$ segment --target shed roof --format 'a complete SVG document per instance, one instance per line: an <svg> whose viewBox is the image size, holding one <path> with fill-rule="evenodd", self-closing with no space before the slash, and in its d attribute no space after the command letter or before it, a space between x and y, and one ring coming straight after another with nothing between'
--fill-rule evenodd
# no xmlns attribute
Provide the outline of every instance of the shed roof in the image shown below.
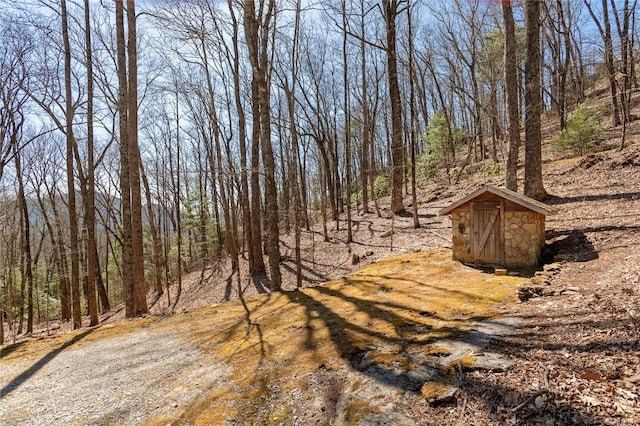
<svg viewBox="0 0 640 426"><path fill-rule="evenodd" d="M439 215L449 214L452 210L462 205L483 194L488 192L516 203L544 215L554 215L558 210L554 207L548 205L505 188L500 188L486 185L463 198L453 203L439 212Z"/></svg>

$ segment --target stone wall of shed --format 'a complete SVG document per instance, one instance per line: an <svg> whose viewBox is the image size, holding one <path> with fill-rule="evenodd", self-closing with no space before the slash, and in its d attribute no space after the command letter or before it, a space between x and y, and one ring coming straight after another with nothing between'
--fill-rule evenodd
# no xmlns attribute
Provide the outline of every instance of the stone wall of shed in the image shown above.
<svg viewBox="0 0 640 426"><path fill-rule="evenodd" d="M456 209L451 212L452 216L452 241L453 259L462 262L473 262L474 260L471 253L471 229L470 225L471 217L471 213L468 207Z"/></svg>
<svg viewBox="0 0 640 426"><path fill-rule="evenodd" d="M539 263L541 250L545 243L545 216L539 213L531 211L508 211L504 213L505 225L505 266L534 266Z"/></svg>

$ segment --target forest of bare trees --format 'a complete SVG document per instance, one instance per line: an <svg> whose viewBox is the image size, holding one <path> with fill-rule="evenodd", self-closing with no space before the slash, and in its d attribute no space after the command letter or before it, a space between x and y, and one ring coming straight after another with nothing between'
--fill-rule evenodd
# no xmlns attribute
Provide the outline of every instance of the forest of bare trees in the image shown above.
<svg viewBox="0 0 640 426"><path fill-rule="evenodd" d="M506 186L542 200L546 194L541 172L541 114L557 115L561 128L598 78L606 77L614 126L626 130L631 90L638 89L636 0L501 0L383 1L363 0L169 0L147 1L34 0L22 2L2 1L0 37L0 264L0 345L8 334L30 333L36 323L54 319L71 321L77 329L87 314L91 325L116 304L125 303L127 318L148 313L148 298L170 306L180 300L183 274L229 256L235 272L244 258L252 274L267 280L272 291L281 289L279 235L294 232L298 285L302 285L300 232L318 223L325 239L330 221L347 230L350 243L353 214L381 212L378 199L389 194L392 214L414 214L414 226L419 227L415 195L422 183L437 179L451 183L478 169L506 171ZM516 167L524 165L525 181L517 182Z"/></svg>

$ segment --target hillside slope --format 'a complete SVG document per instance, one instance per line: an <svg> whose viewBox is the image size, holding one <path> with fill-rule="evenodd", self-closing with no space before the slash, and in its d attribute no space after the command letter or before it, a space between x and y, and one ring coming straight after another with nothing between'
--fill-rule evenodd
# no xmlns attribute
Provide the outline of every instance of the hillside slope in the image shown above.
<svg viewBox="0 0 640 426"><path fill-rule="evenodd" d="M427 271L412 274L402 257L385 261L395 275L383 274L377 264L365 268L358 276L379 274L367 284L352 278L308 289L246 298L246 303L230 302L207 308L182 307L187 313L123 322L3 348L1 365L0 419L13 423L83 424L88 423L167 424L405 424L637 424L640 420L639 390L640 376L638 348L640 257L640 146L633 145L621 152L611 151L576 159L556 161L545 165L545 179L551 202L561 211L547 222L549 253L558 260L538 282L544 295L513 305L506 294L494 299L490 308L475 307L470 311L454 311L453 294L446 296L436 310L410 304L427 302L412 281L426 282ZM428 376L415 365L425 365L425 354L435 359L451 355L437 345L438 339L479 329L479 322L497 316L519 317L518 327L510 334L493 338L487 350L514 363L507 372L474 370L466 358L442 370L461 383L447 403L430 405L419 385ZM311 262L324 269L305 271L318 280L342 274L391 253L391 240L380 235L391 227L391 219L358 216L361 225L355 236L370 235L370 244L352 244L350 254L335 230L333 242L316 244ZM447 245L448 219L435 216L436 211L470 189L468 182L420 205L421 220L430 226L413 231L410 218L395 218L393 252L423 252L405 256L424 256L429 247ZM352 253L365 257L358 265L351 265ZM327 248L334 246L348 252L339 257ZM436 255L437 265L452 264L440 255ZM226 282L221 281L218 296L224 298ZM257 287L249 281L246 292L257 292ZM461 283L460 279L448 276L449 282ZM429 328L446 334L430 335Z"/></svg>
<svg viewBox="0 0 640 426"><path fill-rule="evenodd" d="M182 294L176 306L168 306L165 299L154 301L151 317L126 322L121 308L103 317L102 326L65 334L68 324L54 324L57 335L43 327L31 337L0 348L0 423L17 424L167 424L416 424L420 425L587 424L640 424L640 121L635 120L628 129L626 149L618 151L620 128L604 129L604 152L565 160L544 146L544 179L550 203L561 211L547 221L547 263L556 260L535 282L529 294L542 295L514 304L515 287L484 305L477 296L470 307L451 311L468 289L441 297L432 309L413 305L433 295L428 292L418 296L412 283L430 275L425 271L406 281L411 272L388 256L430 256L441 264L451 264L441 256L450 245L450 218L437 216L439 210L485 183L502 185L502 176L467 180L456 185L433 183L420 190L417 202L422 227L414 230L411 217L392 217L385 208L389 201L382 198L383 217L354 211L354 243L346 244L344 222L329 224L330 242L323 241L319 224L302 235L304 285L311 288L295 291L293 235L281 236L284 290L281 294L269 294L267 278L251 279L243 262L241 275L231 275L230 264L222 262L185 275ZM519 326L508 335L493 335L487 349L476 349L514 364L507 372L475 370L472 360L478 354L468 351L452 365L442 365L452 354L433 341L485 330L486 322L517 317ZM415 365L433 365L457 385L442 405L427 402L428 389L417 385L428 376ZM381 274L371 283L325 282L353 274L362 268ZM546 141L557 131L557 121L544 119ZM382 275L376 260L392 268L394 276ZM640 94L634 95L634 107L637 111ZM606 105L606 96L595 103ZM241 292L246 303L237 301Z"/></svg>

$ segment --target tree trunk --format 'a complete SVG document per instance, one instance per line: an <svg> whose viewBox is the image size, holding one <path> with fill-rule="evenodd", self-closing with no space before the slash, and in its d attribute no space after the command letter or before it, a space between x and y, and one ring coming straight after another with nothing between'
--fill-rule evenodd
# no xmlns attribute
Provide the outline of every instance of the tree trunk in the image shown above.
<svg viewBox="0 0 640 426"><path fill-rule="evenodd" d="M73 131L73 118L74 112L73 107L71 81L71 52L69 38L66 0L61 0L61 7L62 31L64 50L65 99L66 143L66 166L69 226L69 240L71 263L71 283L73 328L76 329L82 327L80 300L80 282L79 259L78 232L76 201L76 195L74 181L74 144L76 143Z"/></svg>
<svg viewBox="0 0 640 426"><path fill-rule="evenodd" d="M127 98L128 120L129 163L131 184L131 223L133 280L134 302L134 311L135 317L149 313L146 297L146 290L143 243L142 208L140 169L140 153L138 143L138 127L137 64L137 38L136 23L135 0L129 0L127 4L127 22L128 36L127 49L128 71L128 94Z"/></svg>
<svg viewBox="0 0 640 426"><path fill-rule="evenodd" d="M506 167L505 185L507 189L517 192L517 168L520 145L520 132L518 100L517 89L518 91L517 64L517 53L514 18L510 1L502 1L502 11L505 28L504 57L505 87L508 134L508 155Z"/></svg>
<svg viewBox="0 0 640 426"><path fill-rule="evenodd" d="M177 234L177 251L176 270L177 288L174 300L174 307L179 302L182 291L182 283L183 261L182 257L183 237L183 233L181 203L181 146L180 133L178 92L176 88L176 163L175 170L170 159L170 171L173 189L173 211L170 215L175 215L175 221L174 228ZM213 184L214 191L212 195L212 201L215 207L214 214L216 226L218 245L221 245L221 240L217 210L217 199L216 186Z"/></svg>
<svg viewBox="0 0 640 426"><path fill-rule="evenodd" d="M84 219L87 232L87 253L86 294L87 306L90 319L90 326L97 325L99 321L96 291L96 276L99 272L97 254L95 214L95 174L94 151L93 106L94 100L93 63L92 56L90 4L89 0L85 0L84 4L85 10L85 39L87 78L87 174L84 187L83 204L85 208Z"/></svg>
<svg viewBox="0 0 640 426"><path fill-rule="evenodd" d="M122 259L121 263L123 288L125 304L125 314L128 319L135 316L134 282L132 256L132 225L131 206L130 153L128 115L128 87L124 19L124 9L122 0L115 0L115 8L117 51L118 97L117 105L119 124L120 150L120 182L122 226Z"/></svg>
<svg viewBox="0 0 640 426"><path fill-rule="evenodd" d="M70 320L72 315L71 302L71 291L69 277L68 257L66 247L64 243L63 224L56 203L56 198L55 189L51 188L49 192L49 200L54 217L55 223L56 238L55 241L58 253L58 257L60 264L58 270L58 276L60 283L61 316L63 320Z"/></svg>
<svg viewBox="0 0 640 426"><path fill-rule="evenodd" d="M397 61L396 38L396 17L398 13L398 0L382 0L384 20L385 20L386 36L387 71L391 109L391 145L392 167L392 180L391 209L394 214L404 213L403 194L404 156L402 129L402 107L398 76Z"/></svg>
<svg viewBox="0 0 640 426"><path fill-rule="evenodd" d="M411 5L409 5L407 14L408 26L408 42L409 46L408 53L409 94L410 108L410 145L411 167L412 214L413 218L413 225L415 229L420 228L419 215L418 217L417 195L416 168L416 149L417 129L417 115L415 101L415 81L414 58L413 26L411 10Z"/></svg>
<svg viewBox="0 0 640 426"><path fill-rule="evenodd" d="M318 172L319 177L318 177L320 188L320 209L322 225L324 242L329 242L330 240L328 233L327 224L327 215L326 210L327 206L326 193L327 179L326 177L327 173L326 169L320 166Z"/></svg>
<svg viewBox="0 0 640 426"><path fill-rule="evenodd" d="M260 170L260 148L259 107L257 86L252 84L252 101L251 99L253 117L251 155L251 226L253 246L253 268L250 273L253 275L260 275L264 274L266 270L262 248L263 244L262 227L262 216L261 193L259 170Z"/></svg>
<svg viewBox="0 0 640 426"><path fill-rule="evenodd" d="M23 232L20 238L21 244L22 272L21 283L21 300L24 292L23 290L26 285L27 292L27 324L26 333L29 334L33 332L33 307L33 284L32 261L30 238L30 220L28 208L24 190L24 177L21 165L21 157L15 144L14 146L15 153L14 160L18 185L18 202L23 225L21 227ZM24 304L21 303L21 310Z"/></svg>
<svg viewBox="0 0 640 426"><path fill-rule="evenodd" d="M370 213L369 206L368 179L370 171L370 150L372 150L370 137L369 126L368 80L367 76L366 63L365 20L366 15L365 10L365 0L360 0L360 63L361 91L362 127L362 154L361 170L363 214Z"/></svg>
<svg viewBox="0 0 640 426"><path fill-rule="evenodd" d="M268 39L270 34L272 21L275 11L275 0L269 0L265 10L265 0L260 0L260 11L265 14L256 18L255 2L251 0L246 0L244 6L244 22L250 61L252 65L252 95L258 99L253 99L254 113L254 126L259 128L260 147L262 152L262 161L264 169L265 201L265 217L267 226L266 251L269 258L271 285L272 290L277 291L281 290L281 281L279 241L279 223L277 197L277 188L275 178L275 163L271 141L270 112L270 98L269 79L267 70L269 66L268 53Z"/></svg>
<svg viewBox="0 0 640 426"><path fill-rule="evenodd" d="M162 278L163 270L165 261L162 255L162 245L156 222L153 204L149 184L144 167L141 163L141 168L140 172L145 191L147 207L147 212L153 247L152 249L153 253L155 291L158 298L163 295Z"/></svg>
<svg viewBox="0 0 640 426"><path fill-rule="evenodd" d="M630 39L629 35L630 17L631 11L629 7L629 0L623 0L622 20L615 2L611 0L611 7L612 7L618 33L620 46L620 59L619 69L622 75L622 80L620 97L621 117L623 126L624 124L623 133L626 131L626 123L630 121L630 111L629 111L631 99L631 78L632 72L629 66L630 48Z"/></svg>
<svg viewBox="0 0 640 426"><path fill-rule="evenodd" d="M95 273L96 281L96 285L98 293L99 300L101 305L101 312L104 313L108 312L110 309L110 305L108 293L108 290L105 286L102 276L97 243L95 248L96 268Z"/></svg>
<svg viewBox="0 0 640 426"><path fill-rule="evenodd" d="M290 126L292 154L288 157L292 176L294 212L294 226L296 277L296 287L301 287L303 283L301 251L301 197L299 185L298 173L299 143L295 112L296 92L298 65L298 43L300 20L301 0L296 0L296 12L294 28L293 45L291 59L292 63L291 80L291 89L285 83L285 91L287 102Z"/></svg>
<svg viewBox="0 0 640 426"><path fill-rule="evenodd" d="M601 11L603 20L602 22L598 19L591 6L590 1L584 0L584 2L587 7L588 11L597 27L600 33L604 43L604 59L608 77L611 97L612 113L612 125L616 126L620 124L620 110L618 102L617 87L615 76L616 72L610 21L608 7L606 0L601 0L602 11Z"/></svg>
<svg viewBox="0 0 640 426"><path fill-rule="evenodd" d="M256 263L264 269L261 250L259 253L260 260L256 261L256 253L260 249L255 248L256 242L253 237L254 233L253 229L252 214L249 196L249 186L247 168L246 125L246 121L241 92L240 75L240 52L238 44L238 30L239 26L233 9L232 0L228 0L228 5L232 22L233 62L233 72L234 94L235 103L238 122L238 135L240 147L241 185L240 201L242 208L243 225L247 243L249 269L252 273L256 268Z"/></svg>
<svg viewBox="0 0 640 426"><path fill-rule="evenodd" d="M211 167L217 166L218 171L217 176L226 231L226 242L228 253L231 258L233 271L239 271L238 246L236 231L233 226L233 222L230 209L230 201L228 200L226 186L224 179L220 138L220 127L215 106L215 95L213 83L209 68L207 49L203 33L200 40L203 58L203 64L207 86L207 91L209 99L209 118L215 146L215 153L216 161L214 164L213 153L207 146L207 152L210 157L209 162Z"/></svg>
<svg viewBox="0 0 640 426"><path fill-rule="evenodd" d="M5 344L5 339L4 324L5 318L5 312L4 304L1 296L0 298L0 346Z"/></svg>
<svg viewBox="0 0 640 426"><path fill-rule="evenodd" d="M548 197L542 181L541 128L541 111L542 107L540 73L541 61L539 41L540 15L540 0L525 0L526 41L525 78L526 89L525 94L525 173L524 192L526 196L539 200L543 200Z"/></svg>
<svg viewBox="0 0 640 426"><path fill-rule="evenodd" d="M347 244L353 242L351 202L351 123L349 98L348 51L348 36L346 29L348 25L346 7L346 1L342 0L342 12L343 26L345 29L343 36L342 50L343 56L343 74L344 96L343 102L344 118L345 158L346 175L345 178L346 206L347 228Z"/></svg>

